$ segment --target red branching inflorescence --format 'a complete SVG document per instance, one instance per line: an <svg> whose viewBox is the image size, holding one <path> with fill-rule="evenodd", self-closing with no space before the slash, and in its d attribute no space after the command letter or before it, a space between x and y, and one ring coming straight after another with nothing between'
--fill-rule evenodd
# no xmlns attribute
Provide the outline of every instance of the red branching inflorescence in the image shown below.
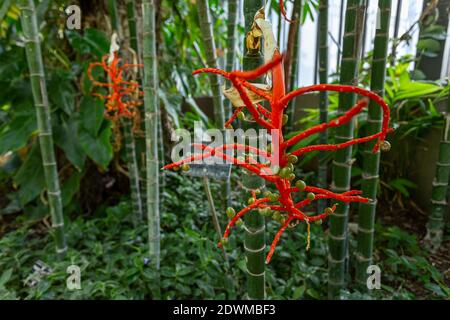
<svg viewBox="0 0 450 320"><path fill-rule="evenodd" d="M108 94L93 93L93 95L105 100L106 111L105 109L105 117L114 121L121 117L126 117L131 118L135 116L136 112L136 107L142 105L142 101L138 99L134 98L134 96L141 96L144 94L139 90L140 86L136 81L128 81L124 80L124 73L129 69L140 67L143 65L125 63L121 66L121 61L116 50L112 61L108 64L107 60L110 56L108 55L103 56L102 61L91 63L88 69L88 78L92 81L94 86L99 87L103 87L108 89ZM109 82L102 82L95 80L92 74L93 68L100 67L106 72Z"/></svg>
<svg viewBox="0 0 450 320"><path fill-rule="evenodd" d="M335 211L336 205L326 208L324 212L314 216L309 216L303 211L305 206L319 199L333 199L344 203L359 202L369 202L367 198L360 196L362 191L352 190L339 194L325 189L309 186L300 180L293 184L295 177L293 164L298 161L298 157L313 151L333 151L346 148L352 145L374 140L378 140L372 152L377 152L381 146L387 148L386 135L392 131L389 127L390 111L388 106L381 97L372 92L358 87L343 85L320 84L297 89L286 94L284 84L283 57L277 49L271 61L257 69L250 71L237 71L227 72L219 69L205 68L194 71L193 74L210 73L221 75L230 81L239 94L244 105L238 106L231 118L226 122L226 126L230 128L232 122L241 111L247 110L255 122L268 130L275 129L279 132L278 148L268 151L238 144L228 144L213 148L200 144L194 144L194 148L202 150L202 154L196 154L165 166L164 169L173 169L190 163L194 161L211 157L217 157L242 167L259 176L267 181L275 184L279 194L265 193L264 197L258 198L258 192L253 191L252 196L249 200L249 205L236 214L232 210L226 214L231 218L223 235L225 241L229 235L231 228L247 213L253 210L259 210L260 214L272 216L282 224L272 243L265 263L269 263L281 235L289 226L293 226L300 221L304 221L308 226L308 245L309 249L309 223L322 220ZM285 140L282 129L285 116L284 111L290 101L297 96L314 91L329 91L353 93L366 97L340 116L327 123L319 124ZM296 148L297 143L314 134L348 123L368 105L368 98L376 102L383 110L382 128L379 133L361 138L356 138L340 144L322 144ZM249 161L240 161L224 152L229 149L240 150L269 159L276 153L278 157L280 169L276 173L270 163L259 163L253 158ZM271 92L261 90L247 81L263 76L268 71L272 72L273 83ZM251 101L248 91L266 100L270 106L269 110L258 104ZM293 194L306 191L307 195L305 200L295 202Z"/></svg>

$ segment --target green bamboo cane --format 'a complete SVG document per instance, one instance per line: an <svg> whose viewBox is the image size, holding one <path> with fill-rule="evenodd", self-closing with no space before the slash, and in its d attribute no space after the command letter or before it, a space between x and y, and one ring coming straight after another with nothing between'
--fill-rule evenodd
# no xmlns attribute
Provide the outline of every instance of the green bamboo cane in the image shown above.
<svg viewBox="0 0 450 320"><path fill-rule="evenodd" d="M440 144L438 160L436 164L436 172L432 190L431 205L431 213L429 216L427 226L427 233L424 239L425 246L433 252L437 251L442 243L445 223L447 212L447 204L446 197L450 172L450 91L449 89L448 105L445 117L442 139Z"/></svg>
<svg viewBox="0 0 450 320"><path fill-rule="evenodd" d="M122 121L122 126L124 134L125 148L127 160L127 165L129 176L132 205L134 216L134 222L137 226L143 219L143 215L141 194L140 190L139 169L137 160L136 155L136 150L135 141L133 133L133 123L131 119L125 118Z"/></svg>
<svg viewBox="0 0 450 320"><path fill-rule="evenodd" d="M138 36L137 30L138 26L137 27L136 0L128 0L127 5L127 17L129 29L129 39L131 47L135 52L140 63L141 51L141 45L140 40ZM144 152L141 157L135 156L141 160L137 163L140 164L139 174L140 188L140 193L142 212L147 212L147 208L146 205L147 201L146 192L146 175L145 156ZM142 68L139 68L139 74L141 80L143 76Z"/></svg>
<svg viewBox="0 0 450 320"><path fill-rule="evenodd" d="M111 26L114 32L115 30L121 39L122 34L120 26L120 22L119 13L118 13L116 0L108 0L108 9L111 22Z"/></svg>
<svg viewBox="0 0 450 320"><path fill-rule="evenodd" d="M374 234L374 225L376 212L377 196L377 192L379 180L379 173L380 153L373 154L372 151L376 142L369 142L363 146L363 179L362 186L363 196L373 200L368 203L360 203L358 213L358 227L356 261L356 281L362 288L366 288L367 272L367 268L372 261ZM379 3L381 27L376 31L373 55L371 75L371 90L382 96L384 95L384 88L388 50L390 20L392 0L386 0ZM369 105L367 124L367 135L375 134L381 130L382 118L382 112L378 105L371 101Z"/></svg>
<svg viewBox="0 0 450 320"><path fill-rule="evenodd" d="M139 174L135 142L132 120L128 119L124 119L121 121L124 138L127 162L127 166L129 174L130 186L134 224L137 225L143 218L142 202L140 188ZM130 42L131 47L138 56L136 22L135 13L130 6L127 6L128 11ZM120 27L116 0L108 0L108 7L113 31L120 35Z"/></svg>
<svg viewBox="0 0 450 320"><path fill-rule="evenodd" d="M338 41L338 47L337 58L336 71L337 73L340 69L340 66L342 53L343 27L343 22L345 14L344 7L345 7L345 3L344 0L341 0L339 22Z"/></svg>
<svg viewBox="0 0 450 320"><path fill-rule="evenodd" d="M227 71L231 71L235 68L236 50L237 22L238 15L238 0L228 0L228 9L227 44L226 69ZM231 109L232 111L231 101L227 101L226 104L227 118L231 116Z"/></svg>
<svg viewBox="0 0 450 320"><path fill-rule="evenodd" d="M198 8L198 15L201 32L205 49L207 66L213 68L218 68L218 61L216 53L216 46L214 38L210 9L208 2L208 0L197 0ZM215 121L217 126L222 129L224 128L225 118L225 113L219 79L218 75L211 74L210 77L212 93L213 93L213 104ZM230 188L230 181L228 178L222 185L223 193L222 191L223 197L222 198L225 205L229 201L228 197ZM229 51L233 51L234 46L228 49ZM211 191L206 190L207 193ZM214 214L213 210L211 214Z"/></svg>
<svg viewBox="0 0 450 320"><path fill-rule="evenodd" d="M253 211L245 215L244 219L246 230L244 243L244 247L246 255L247 277L247 299L264 299L265 297L265 240L265 219L255 211ZM246 33L251 30L255 15L259 9L264 8L265 0L244 0L244 9L245 29ZM244 38L244 45L243 70L252 70L263 64L263 57L260 50L251 49L246 47L246 42ZM243 170L242 179L244 197L243 201L247 201L250 196L250 190L257 189L263 189L265 186L264 180Z"/></svg>
<svg viewBox="0 0 450 320"><path fill-rule="evenodd" d="M281 42L282 26L282 22L283 18L280 8L278 11L278 19L277 36L277 43L280 47L281 46Z"/></svg>
<svg viewBox="0 0 450 320"><path fill-rule="evenodd" d="M127 5L127 16L129 31L129 38L130 46L135 52L138 57L140 56L140 46L137 33L136 5L136 1L134 0L128 0Z"/></svg>
<svg viewBox="0 0 450 320"><path fill-rule="evenodd" d="M300 35L302 4L302 0L295 0L293 10L293 16L291 20L293 20L289 28L294 28L293 31L295 34L293 37L294 41L293 46L292 62L290 71L289 80L286 85L289 87L289 91L293 91L297 86L298 71L300 62L300 53L299 55L300 47L300 41L301 43ZM291 131L294 129L295 115L295 111L296 97L290 103L287 113L289 121L288 123L287 130Z"/></svg>
<svg viewBox="0 0 450 320"><path fill-rule="evenodd" d="M349 205L344 203L340 203L334 214L330 216L329 249L328 294L329 298L335 298L339 297L340 290L345 287L346 266L348 237L348 221ZM365 12L365 7L362 5L363 1L359 0L348 0L347 2L343 48L340 78L340 84L346 84L357 85L358 81L358 65L360 54L360 35L362 30ZM332 189L336 192L342 193L350 189L352 147L335 151L333 167L333 180ZM336 143L343 143L353 138L354 122L350 120L349 124L338 127L335 134ZM346 93L339 93L339 114L342 114L350 108L356 103L356 94Z"/></svg>
<svg viewBox="0 0 450 320"><path fill-rule="evenodd" d="M158 152L157 143L158 145L158 117L157 74L156 40L155 35L155 4L154 0L144 0L142 5L143 25L143 51L144 73L143 83L144 89L145 127L146 153L147 187L147 208L150 262L157 270L160 266L160 224L159 201L159 175Z"/></svg>
<svg viewBox="0 0 450 320"><path fill-rule="evenodd" d="M208 0L197 0L198 10L198 14L200 29L202 35L205 48L206 60L209 67L214 68L218 67L216 52L216 47L214 39L210 10ZM215 122L221 128L223 128L225 121L224 110L220 85L219 76L211 74L210 77L212 93L213 93L213 102Z"/></svg>
<svg viewBox="0 0 450 320"><path fill-rule="evenodd" d="M319 6L318 36L319 56L319 77L320 83L328 83L328 0L321 0ZM321 151L318 156L318 187L327 188L327 167L326 160L327 152ZM320 102L319 106L320 112L320 123L326 123L328 120L328 92L323 90L320 94ZM328 139L327 132L325 131L320 134L319 139L319 144L326 144ZM318 201L318 212L323 212L328 202L324 199Z"/></svg>
<svg viewBox="0 0 450 320"><path fill-rule="evenodd" d="M23 33L25 40L25 48L30 75L30 79L36 112L40 146L45 178L48 200L55 240L57 253L62 254L67 251L66 238L64 228L64 219L57 165L54 151L50 111L46 86L45 75L43 64L35 6L33 0L20 0L21 18Z"/></svg>
<svg viewBox="0 0 450 320"><path fill-rule="evenodd" d="M235 68L236 50L237 24L238 12L238 8L239 0L228 0L228 10L227 43L226 70L231 71ZM231 206L231 183L229 178L225 183L225 202L227 206ZM232 113L232 106L231 101L227 100L226 103L226 118L230 117Z"/></svg>

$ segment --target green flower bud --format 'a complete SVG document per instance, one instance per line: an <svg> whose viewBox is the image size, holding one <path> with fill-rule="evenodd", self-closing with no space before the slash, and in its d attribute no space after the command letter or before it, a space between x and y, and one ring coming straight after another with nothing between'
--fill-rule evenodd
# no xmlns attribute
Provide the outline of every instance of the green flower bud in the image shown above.
<svg viewBox="0 0 450 320"><path fill-rule="evenodd" d="M269 196L268 197L271 202L273 202L278 201L279 197L279 195L277 194L273 194L273 193Z"/></svg>
<svg viewBox="0 0 450 320"><path fill-rule="evenodd" d="M296 177L294 173L292 173L288 175L287 179L291 181L295 179Z"/></svg>
<svg viewBox="0 0 450 320"><path fill-rule="evenodd" d="M281 169L278 174L280 177L284 179L288 177L288 175L292 172L286 167L285 167Z"/></svg>
<svg viewBox="0 0 450 320"><path fill-rule="evenodd" d="M298 162L298 157L295 155L289 155L288 158L288 162L294 164Z"/></svg>
<svg viewBox="0 0 450 320"><path fill-rule="evenodd" d="M382 152L386 152L390 151L391 147L391 144L387 141L382 141L380 144L380 149Z"/></svg>
<svg viewBox="0 0 450 320"><path fill-rule="evenodd" d="M242 219L238 219L235 224L238 228L239 227L243 226L244 223Z"/></svg>
<svg viewBox="0 0 450 320"><path fill-rule="evenodd" d="M283 126L287 124L289 119L288 115L284 114L282 118L282 124Z"/></svg>
<svg viewBox="0 0 450 320"><path fill-rule="evenodd" d="M232 218L235 216L235 212L234 208L230 207L229 206L226 210L226 213L227 217L231 219Z"/></svg>
<svg viewBox="0 0 450 320"><path fill-rule="evenodd" d="M255 203L255 199L252 197L248 199L247 203L250 205L254 204Z"/></svg>
<svg viewBox="0 0 450 320"><path fill-rule="evenodd" d="M173 171L177 172L181 169L180 168L179 166L175 166L171 169L173 169Z"/></svg>
<svg viewBox="0 0 450 320"><path fill-rule="evenodd" d="M324 213L328 215L333 213L333 209L329 207L327 207L324 211Z"/></svg>
<svg viewBox="0 0 450 320"><path fill-rule="evenodd" d="M243 121L244 119L245 121L245 115L242 111L237 113L237 117L238 119Z"/></svg>
<svg viewBox="0 0 450 320"><path fill-rule="evenodd" d="M226 246L228 243L228 238L222 238L221 241L222 246Z"/></svg>
<svg viewBox="0 0 450 320"><path fill-rule="evenodd" d="M182 171L186 172L190 170L190 166L187 164L183 164L181 167Z"/></svg>
<svg viewBox="0 0 450 320"><path fill-rule="evenodd" d="M322 220L316 220L315 223L317 225L322 225Z"/></svg>
<svg viewBox="0 0 450 320"><path fill-rule="evenodd" d="M315 194L311 192L310 191L307 195L307 198L312 201L313 200L315 199Z"/></svg>
<svg viewBox="0 0 450 320"><path fill-rule="evenodd" d="M296 185L296 187L300 190L298 191L303 191L306 187L306 183L302 180L298 180L295 185Z"/></svg>
<svg viewBox="0 0 450 320"><path fill-rule="evenodd" d="M281 218L281 213L278 211L274 211L274 213L272 215L272 219L276 221L279 221Z"/></svg>
<svg viewBox="0 0 450 320"><path fill-rule="evenodd" d="M294 167L292 163L289 163L286 167L291 173L294 172Z"/></svg>

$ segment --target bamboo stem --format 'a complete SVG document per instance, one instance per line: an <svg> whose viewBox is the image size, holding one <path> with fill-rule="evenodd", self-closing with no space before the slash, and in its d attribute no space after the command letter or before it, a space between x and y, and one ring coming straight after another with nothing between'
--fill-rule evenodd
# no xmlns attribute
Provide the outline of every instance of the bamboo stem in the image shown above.
<svg viewBox="0 0 450 320"><path fill-rule="evenodd" d="M216 47L214 39L210 10L208 0L197 0L200 28L203 38L207 63L209 67L214 68L218 67L216 51ZM221 89L220 88L220 81L218 75L211 74L210 77L212 93L213 93L214 111L215 121L217 125L223 128L225 120Z"/></svg>
<svg viewBox="0 0 450 320"><path fill-rule="evenodd" d="M122 124L125 143L125 147L127 159L127 166L129 174L131 197L132 201L132 205L134 216L134 224L137 226L143 219L142 201L141 196L140 188L139 171L138 164L136 156L136 152L135 141L133 134L133 129L132 120L127 118L122 119Z"/></svg>
<svg viewBox="0 0 450 320"><path fill-rule="evenodd" d="M231 71L235 68L236 50L237 24L238 12L238 0L228 0L228 26L227 45L226 68L227 71ZM232 113L231 101L227 101L226 106L227 107L226 112L227 110L226 118L230 117Z"/></svg>
<svg viewBox="0 0 450 320"><path fill-rule="evenodd" d="M289 64L289 68L285 72L288 78L286 80L286 87L289 88L289 91L296 89L298 75L300 51L300 41L301 43L300 33L302 9L302 0L295 0L293 10L292 19L291 17L292 22L290 26L288 39L289 39L287 54L288 56L291 49L292 53L291 58ZM289 121L286 129L290 131L294 130L296 97L291 102L286 112L288 116Z"/></svg>
<svg viewBox="0 0 450 320"><path fill-rule="evenodd" d="M45 74L40 43L38 26L35 6L33 0L20 0L21 18L23 33L25 40L25 48L30 75L30 79L36 112L40 146L45 178L49 206L56 246L57 253L64 254L67 250L62 202L56 159L54 151L52 130L51 123L51 117L46 86Z"/></svg>
<svg viewBox="0 0 450 320"><path fill-rule="evenodd" d="M356 261L356 280L362 288L367 288L366 284L367 276L367 268L372 262L374 235L374 226L376 211L376 202L379 179L378 174L379 174L380 152L372 153L375 142L368 142L363 147L364 156L363 159L363 179L362 186L363 196L374 200L367 203L360 203L358 213L358 227ZM381 21L380 28L376 31L372 64L371 85L371 90L383 97L386 72L387 57L388 53L389 32L392 0L388 0L380 2L380 17ZM380 131L382 119L382 113L379 107L371 101L368 111L367 136Z"/></svg>
<svg viewBox="0 0 450 320"><path fill-rule="evenodd" d="M132 121L129 119L124 119L121 122L123 129L127 162L127 166L129 174L131 196L133 213L133 222L136 226L143 219L142 203L140 189L139 174L136 156L135 138L134 138ZM120 27L116 0L108 0L108 7L111 18L111 22L113 31L120 35ZM131 47L137 55L137 42L135 17L130 14L135 12L129 10L133 9L128 5L128 10L130 41Z"/></svg>
<svg viewBox="0 0 450 320"><path fill-rule="evenodd" d="M341 289L345 287L345 282L348 246L348 223L349 205L345 203L340 203L334 214L330 216L329 249L329 258L328 295L330 299L338 298ZM358 81L358 66L360 54L360 36L362 31L365 13L365 8L362 0L348 0L347 2L343 48L340 78L340 84L346 84L357 85ZM333 191L340 193L350 190L352 146L348 148L339 150L334 154L333 173L333 182L332 187ZM336 143L343 143L353 139L354 123L353 118L348 124L338 127L335 134ZM352 93L339 93L339 107L338 111L341 115L356 103L356 95Z"/></svg>
<svg viewBox="0 0 450 320"><path fill-rule="evenodd" d="M214 200L212 195L208 177L204 175L203 179L203 183L205 191L207 196L208 202L210 209L213 225L215 229L218 236L218 237L219 242L222 238L222 232L219 221L217 213L215 207ZM222 246L222 250L224 255L225 260L228 261L228 259L224 246Z"/></svg>
<svg viewBox="0 0 450 320"><path fill-rule="evenodd" d="M157 74L156 40L155 37L155 4L154 0L144 0L142 5L143 23L143 51L144 73L143 85L144 89L145 124L146 150L147 192L147 208L150 262L157 270L160 266L160 223L159 200L159 182L158 143L158 106L157 83L158 79Z"/></svg>
<svg viewBox="0 0 450 320"><path fill-rule="evenodd" d="M449 90L448 105L445 117L442 139L440 144L438 160L436 164L436 172L432 190L431 203L431 212L428 219L427 228L427 233L424 239L425 247L434 252L438 250L443 240L444 229L447 212L447 196L448 184L450 173L450 92Z"/></svg>
<svg viewBox="0 0 450 320"><path fill-rule="evenodd" d="M120 39L122 38L122 32L120 22L119 13L118 13L116 0L108 0L108 9L110 17L111 22L111 26L114 32L115 31L116 31Z"/></svg>
<svg viewBox="0 0 450 320"><path fill-rule="evenodd" d="M247 214L244 219L246 228L246 232L244 242L244 247L246 255L247 277L247 299L265 299L265 229L265 218L254 211ZM249 32L254 21L254 17L259 9L264 8L265 0L244 0L244 10L245 32ZM256 189L263 189L265 186L264 180L256 175L243 171L243 189L244 199L245 203L250 196L250 191ZM263 64L263 58L260 50L248 49L244 38L244 49L243 70L252 70Z"/></svg>
<svg viewBox="0 0 450 320"><path fill-rule="evenodd" d="M319 75L320 83L328 83L328 0L321 0L319 7L318 36L319 58ZM319 163L318 168L318 186L322 188L327 188L327 166L326 161L327 153L323 151L319 153L318 159ZM320 111L320 123L328 123L328 91L320 91L320 103L319 107ZM319 144L326 144L328 139L327 131L326 130L320 133ZM324 199L318 201L318 212L324 212L328 202Z"/></svg>

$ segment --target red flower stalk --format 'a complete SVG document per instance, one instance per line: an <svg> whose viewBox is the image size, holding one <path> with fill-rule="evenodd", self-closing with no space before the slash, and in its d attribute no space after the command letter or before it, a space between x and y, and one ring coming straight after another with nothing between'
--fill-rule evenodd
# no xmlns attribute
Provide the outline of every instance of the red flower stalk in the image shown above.
<svg viewBox="0 0 450 320"><path fill-rule="evenodd" d="M232 210L227 210L227 214L231 219L227 226L222 239L227 240L231 229L244 215L252 210L259 210L260 214L271 215L280 222L281 226L272 243L266 259L266 264L270 261L280 237L286 228L295 226L294 221L304 221L308 226L308 241L307 250L309 246L309 223L322 220L335 211L337 203L316 216L308 216L303 212L302 208L319 199L334 199L345 203L358 202L366 202L370 200L360 196L361 191L352 190L339 194L320 188L308 186L300 179L292 186L295 177L293 163L298 162L298 157L313 151L333 151L373 140L378 140L373 150L374 154L382 145L383 149L388 148L388 143L384 141L387 134L393 130L389 128L390 111L388 106L381 97L372 92L358 87L343 85L320 84L297 89L286 94L284 81L283 56L276 50L271 61L257 69L250 71L237 71L227 72L219 69L205 68L194 71L193 74L210 73L222 75L232 83L244 105L235 105L236 111L226 123L227 128L231 126L231 122L245 109L250 113L254 121L268 130L275 129L280 132L277 143L278 148L268 151L238 144L228 144L213 148L200 144L193 144L194 148L202 150L202 154L197 154L165 166L164 169L177 168L197 160L213 157L219 158L242 167L268 181L275 184L279 194L266 193L261 199L257 197L258 192L253 191L248 205L236 214ZM317 125L302 132L286 140L282 134L284 111L290 100L305 93L315 91L331 91L355 93L366 97L342 115L330 122ZM367 106L369 97L383 109L382 130L377 134L361 138L356 138L340 144L325 144L308 146L292 150L295 145L305 138L333 127L338 127L349 122ZM269 160L274 155L280 159L281 170L275 172L269 163L259 163L253 158L246 162L233 157L224 152L229 149L240 150L258 155ZM273 83L271 93L256 87L248 81L262 76L270 70L272 73ZM270 106L270 111L251 100L250 95L267 100ZM294 201L293 194L303 192L308 193L306 199L298 202Z"/></svg>
<svg viewBox="0 0 450 320"><path fill-rule="evenodd" d="M88 69L88 78L92 81L94 86L108 88L110 92L106 95L98 93L93 93L92 95L97 96L106 101L105 117L109 119L116 120L120 117L126 117L131 118L135 116L135 108L142 105L142 101L132 97L134 96L141 96L144 94L139 90L140 86L136 81L128 81L124 80L124 72L131 68L142 67L142 65L136 64L129 64L127 63L120 65L121 60L116 51L110 65L107 61L109 55L103 56L102 61L91 63ZM92 72L95 67L101 67L106 72L109 82L100 82L94 79Z"/></svg>

